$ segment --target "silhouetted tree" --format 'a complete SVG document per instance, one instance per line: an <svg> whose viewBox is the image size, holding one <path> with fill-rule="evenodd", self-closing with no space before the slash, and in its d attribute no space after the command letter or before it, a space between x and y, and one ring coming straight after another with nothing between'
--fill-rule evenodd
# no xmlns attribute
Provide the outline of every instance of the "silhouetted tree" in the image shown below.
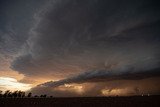
<svg viewBox="0 0 160 107"><path fill-rule="evenodd" d="M0 90L0 98L3 96L2 92L4 92Z"/></svg>
<svg viewBox="0 0 160 107"><path fill-rule="evenodd" d="M18 93L18 97L22 97L23 95L23 91L18 91L17 95Z"/></svg>
<svg viewBox="0 0 160 107"><path fill-rule="evenodd" d="M28 98L32 97L32 93L31 92L29 93L27 94L29 95L25 96L25 92L21 91L16 91L12 92L9 90L5 91L3 95L3 93L0 89L0 98L3 97L5 98L10 97L17 98L18 97L19 98L30 97ZM35 97L38 98L36 97L46 98L47 96L48 95L44 94L39 96L37 95L33 96ZM52 98L52 96L49 97Z"/></svg>
<svg viewBox="0 0 160 107"><path fill-rule="evenodd" d="M50 96L50 98L53 98L53 96Z"/></svg>
<svg viewBox="0 0 160 107"><path fill-rule="evenodd" d="M41 99L43 96L44 95L40 95Z"/></svg>
<svg viewBox="0 0 160 107"><path fill-rule="evenodd" d="M31 97L32 95L31 91L30 94L29 92L27 97Z"/></svg>
<svg viewBox="0 0 160 107"><path fill-rule="evenodd" d="M25 92L22 92L22 98L25 97Z"/></svg>
<svg viewBox="0 0 160 107"><path fill-rule="evenodd" d="M45 93L44 95L40 95L41 98L46 98L47 96Z"/></svg>
<svg viewBox="0 0 160 107"><path fill-rule="evenodd" d="M9 90L5 91L5 93L3 95L4 98L8 97L8 95L10 92L10 90Z"/></svg>
<svg viewBox="0 0 160 107"><path fill-rule="evenodd" d="M46 98L48 96L46 94L42 97Z"/></svg>
<svg viewBox="0 0 160 107"><path fill-rule="evenodd" d="M37 98L40 96L36 95L33 97Z"/></svg>
<svg viewBox="0 0 160 107"><path fill-rule="evenodd" d="M13 97L16 98L18 97L18 91L14 91L12 94Z"/></svg>
<svg viewBox="0 0 160 107"><path fill-rule="evenodd" d="M12 92L8 92L7 98L8 97L13 97L12 94Z"/></svg>

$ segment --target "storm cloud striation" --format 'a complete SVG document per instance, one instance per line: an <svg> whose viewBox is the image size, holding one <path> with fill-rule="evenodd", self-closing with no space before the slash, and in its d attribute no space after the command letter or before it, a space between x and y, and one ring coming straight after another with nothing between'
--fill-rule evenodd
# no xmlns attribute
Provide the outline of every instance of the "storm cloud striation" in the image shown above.
<svg viewBox="0 0 160 107"><path fill-rule="evenodd" d="M68 0L64 1L60 0L47 1L49 2L40 10L35 15L35 22L30 31L28 37L18 55L13 61L11 65L11 68L27 76L37 76L42 77L47 75L53 78L60 78L61 80L54 82L48 82L41 85L55 87L70 83L79 83L103 81L104 82L110 80L120 80L124 79L129 80L135 80L158 76L159 76L160 62L160 17L160 10L159 3L155 0L129 0L131 1L123 0Z"/></svg>

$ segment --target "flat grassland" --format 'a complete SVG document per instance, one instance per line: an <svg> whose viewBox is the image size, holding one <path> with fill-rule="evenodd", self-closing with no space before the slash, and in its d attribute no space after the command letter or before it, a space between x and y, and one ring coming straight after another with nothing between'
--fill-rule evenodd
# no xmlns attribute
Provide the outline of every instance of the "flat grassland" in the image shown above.
<svg viewBox="0 0 160 107"><path fill-rule="evenodd" d="M0 98L0 107L160 107L160 96L133 96L131 97L78 97L60 98Z"/></svg>

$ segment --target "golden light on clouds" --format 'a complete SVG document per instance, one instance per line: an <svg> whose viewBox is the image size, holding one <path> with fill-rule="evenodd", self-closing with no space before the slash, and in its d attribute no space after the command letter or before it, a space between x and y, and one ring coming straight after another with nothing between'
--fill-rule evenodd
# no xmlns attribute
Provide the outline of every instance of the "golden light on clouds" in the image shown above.
<svg viewBox="0 0 160 107"><path fill-rule="evenodd" d="M107 96L111 96L122 95L124 95L122 96L127 95L128 91L128 89L126 88L122 89L115 89L109 90L111 89L105 89L101 90L102 95Z"/></svg>
<svg viewBox="0 0 160 107"><path fill-rule="evenodd" d="M0 87L2 90L3 91L8 90L13 91L18 90L25 91L30 89L31 88L31 84L27 84L18 82L15 78L7 77L0 77Z"/></svg>
<svg viewBox="0 0 160 107"><path fill-rule="evenodd" d="M62 86L60 86L56 88L57 90L64 91L70 91L75 92L79 94L83 94L84 90L83 86L78 84L65 84Z"/></svg>
<svg viewBox="0 0 160 107"><path fill-rule="evenodd" d="M67 84L63 85L67 88L68 88L72 89L79 93L81 93L85 90L83 90L83 86L74 84Z"/></svg>
<svg viewBox="0 0 160 107"><path fill-rule="evenodd" d="M20 80L24 78L24 75L22 74L20 74L16 71L10 70L6 70L8 71L0 71L1 72L0 76L3 77L9 77L17 79L15 80Z"/></svg>

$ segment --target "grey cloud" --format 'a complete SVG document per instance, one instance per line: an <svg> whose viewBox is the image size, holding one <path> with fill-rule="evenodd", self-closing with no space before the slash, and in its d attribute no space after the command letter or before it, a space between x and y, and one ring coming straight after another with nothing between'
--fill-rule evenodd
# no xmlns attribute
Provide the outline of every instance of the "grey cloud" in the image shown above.
<svg viewBox="0 0 160 107"><path fill-rule="evenodd" d="M33 15L42 4L42 0L39 0L39 3L31 1L33 0L24 1L18 0L13 2L9 0L4 0L6 1L1 1L0 6L0 61L0 71L4 71L9 69L8 64L6 67L6 63L11 63L14 58L20 53L22 46L26 41L28 37L28 33L31 26L32 26L33 20Z"/></svg>
<svg viewBox="0 0 160 107"><path fill-rule="evenodd" d="M48 82L38 85L38 86L51 87L57 87L61 85L73 83L77 83L94 82L102 82L106 81L121 80L125 79L128 80L136 80L152 77L160 76L160 72L159 71L160 69L156 69L147 71L134 71L134 68L128 68L127 66L127 68L120 70L122 69L116 70L112 70L108 71L104 70L94 71L85 72L80 74L79 75L68 78L53 82L52 81Z"/></svg>
<svg viewBox="0 0 160 107"><path fill-rule="evenodd" d="M35 5L33 4L36 4L32 1L31 0L27 1L23 1L17 0L16 2L12 2L12 4L11 6L11 2L10 2L6 0L6 1L1 2L0 7L1 5L0 16L0 24L1 22L0 29L0 48L3 49L2 52L6 52L6 54L15 54L19 51L21 47L24 43L28 37L28 32L31 26L32 25L34 12L36 12L38 8L40 5L41 0ZM33 5L35 6L32 6Z"/></svg>
<svg viewBox="0 0 160 107"><path fill-rule="evenodd" d="M80 0L71 1L73 0L69 0L64 2L60 1L49 2L49 7L45 6L36 16L37 21L34 27L31 28L30 36L25 45L23 50L24 52L13 61L11 67L21 73L28 75L40 75L47 74L55 76L62 74L62 77L64 77L87 71L93 71L96 69L107 69L108 66L117 68L126 66L128 62L130 68L134 67L135 71L141 71L154 69L159 68L159 57L160 53L159 49L160 47L159 40L159 30L160 26L159 21L160 19L159 8L156 1L150 1L152 0L144 1L145 0L135 1L101 0L102 1L94 0L84 0L78 1ZM26 52L26 45L28 49ZM124 70L126 72L130 71Z"/></svg>

